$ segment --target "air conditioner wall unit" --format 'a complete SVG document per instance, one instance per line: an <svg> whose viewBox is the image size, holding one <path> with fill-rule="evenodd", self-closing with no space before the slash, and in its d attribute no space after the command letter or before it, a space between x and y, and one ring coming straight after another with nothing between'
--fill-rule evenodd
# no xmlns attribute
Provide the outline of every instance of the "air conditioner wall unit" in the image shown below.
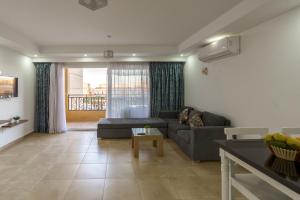
<svg viewBox="0 0 300 200"><path fill-rule="evenodd" d="M223 58L240 54L240 37L238 36L231 36L233 37L228 37L211 43L199 49L199 55L198 53L199 60L203 61L204 62L211 62L215 60L218 60Z"/></svg>

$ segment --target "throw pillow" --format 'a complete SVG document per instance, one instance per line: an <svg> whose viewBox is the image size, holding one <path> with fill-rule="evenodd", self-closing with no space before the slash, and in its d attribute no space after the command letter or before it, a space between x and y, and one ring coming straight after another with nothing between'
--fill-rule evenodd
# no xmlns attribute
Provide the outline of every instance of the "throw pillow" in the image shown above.
<svg viewBox="0 0 300 200"><path fill-rule="evenodd" d="M193 128L203 127L202 126L204 125L201 117L201 113L197 113L193 115L189 121L189 125Z"/></svg>
<svg viewBox="0 0 300 200"><path fill-rule="evenodd" d="M202 120L202 112L197 110L193 110L189 112L189 116L188 123L189 125L192 118L195 114L199 114L201 117Z"/></svg>
<svg viewBox="0 0 300 200"><path fill-rule="evenodd" d="M182 110L179 115L179 122L180 124L184 124L188 122L189 110L190 109L186 108Z"/></svg>

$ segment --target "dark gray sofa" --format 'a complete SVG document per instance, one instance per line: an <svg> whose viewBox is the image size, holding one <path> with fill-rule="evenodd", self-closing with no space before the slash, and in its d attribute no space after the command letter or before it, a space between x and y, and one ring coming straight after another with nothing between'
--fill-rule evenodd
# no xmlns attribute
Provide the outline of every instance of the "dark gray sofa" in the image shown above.
<svg viewBox="0 0 300 200"><path fill-rule="evenodd" d="M131 138L132 134L131 128L142 128L146 125L149 125L153 128L158 128L165 136L170 138L175 141L185 154L189 156L192 160L198 161L219 160L219 151L218 147L214 141L217 140L225 139L224 128L230 126L230 121L222 116L207 112L203 112L202 119L204 126L200 128L192 128L188 125L179 123L178 116L179 112L161 111L158 118L138 118L136 119L132 118L126 119L122 118L120 119L110 118L102 119L98 124L97 137L103 139Z"/></svg>
<svg viewBox="0 0 300 200"><path fill-rule="evenodd" d="M166 137L167 135L167 127L168 125L166 121L162 119L158 118L126 118L128 119L122 118L107 118L99 121L98 126L97 133L97 137L102 139L106 139L127 138L131 138L132 134L132 132L131 128L142 128L146 125L149 125L154 128L158 128Z"/></svg>
<svg viewBox="0 0 300 200"><path fill-rule="evenodd" d="M178 116L178 112L161 111L159 115L160 118L165 120L168 124L168 137L175 141L177 143L184 153L194 160L198 161L219 160L219 151L218 147L214 141L221 139L225 139L224 128L230 126L230 121L224 117L211 113L207 112L203 112L202 119L204 126L200 128L192 128L188 125L179 123Z"/></svg>

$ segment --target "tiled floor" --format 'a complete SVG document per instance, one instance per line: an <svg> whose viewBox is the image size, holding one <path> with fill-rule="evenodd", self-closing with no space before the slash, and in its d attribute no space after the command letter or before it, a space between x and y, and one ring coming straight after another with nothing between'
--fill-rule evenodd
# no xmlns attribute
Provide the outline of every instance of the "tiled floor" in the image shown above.
<svg viewBox="0 0 300 200"><path fill-rule="evenodd" d="M68 130L73 131L83 130L88 131L93 131L97 130L97 123L99 122L95 121L92 121L88 122L67 122L67 126Z"/></svg>
<svg viewBox="0 0 300 200"><path fill-rule="evenodd" d="M71 132L60 135L49 135L33 134L27 137L23 141L0 153L0 200L54 200L58 199L83 200L215 200L220 199L220 162L212 162L194 163L185 156L171 140L165 140L165 157L157 157L156 153L151 144L141 144L140 160L133 158L131 151L130 140L102 140L98 142L95 132Z"/></svg>

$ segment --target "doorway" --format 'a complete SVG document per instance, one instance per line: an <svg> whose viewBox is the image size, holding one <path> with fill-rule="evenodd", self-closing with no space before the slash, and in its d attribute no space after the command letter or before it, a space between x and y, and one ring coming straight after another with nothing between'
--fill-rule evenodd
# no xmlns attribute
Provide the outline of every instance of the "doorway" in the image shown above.
<svg viewBox="0 0 300 200"><path fill-rule="evenodd" d="M107 100L106 96L107 92L107 68L67 68L65 72L65 91L66 117L68 129L73 131L80 130L96 130L98 121L106 116L106 110Z"/></svg>

